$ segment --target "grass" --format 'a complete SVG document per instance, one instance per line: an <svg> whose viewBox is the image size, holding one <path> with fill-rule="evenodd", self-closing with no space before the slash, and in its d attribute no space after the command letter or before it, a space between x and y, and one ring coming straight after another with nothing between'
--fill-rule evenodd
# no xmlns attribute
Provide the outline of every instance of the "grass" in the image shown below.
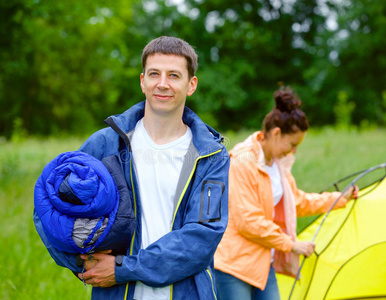
<svg viewBox="0 0 386 300"><path fill-rule="evenodd" d="M25 300L45 299L66 300L89 299L91 295L91 288L85 286L69 271L56 265L47 252L36 231L32 220L33 208L33 192L35 183L45 165L60 153L78 149L84 140L83 138L50 138L46 139L30 138L12 143L0 140L0 221L0 235L1 241L0 254L0 299ZM357 171L371 167L386 161L386 130L357 131L337 130L327 128L320 130L311 130L298 150L296 163L293 168L293 173L297 181L298 187L309 192L313 191L318 192L334 181ZM250 131L230 132L224 133L228 150L249 135Z"/></svg>
<svg viewBox="0 0 386 300"><path fill-rule="evenodd" d="M85 286L69 271L57 266L48 254L35 229L32 218L33 212L33 192L36 181L44 166L57 155L63 152L78 149L83 140L74 138L58 139L49 138L44 140L31 138L17 143L0 142L0 207L1 248L0 263L0 299L24 300L49 299L55 300L60 299L89 299L91 295L91 289Z"/></svg>

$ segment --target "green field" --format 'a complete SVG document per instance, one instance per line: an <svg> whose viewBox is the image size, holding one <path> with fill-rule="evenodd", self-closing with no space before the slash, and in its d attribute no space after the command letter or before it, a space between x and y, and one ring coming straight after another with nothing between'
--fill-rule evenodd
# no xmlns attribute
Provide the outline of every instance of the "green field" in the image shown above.
<svg viewBox="0 0 386 300"><path fill-rule="evenodd" d="M84 139L80 138L54 138L44 139L31 138L13 143L0 139L0 207L1 244L0 267L0 299L24 300L33 299L69 299L73 300L90 298L91 289L85 286L69 271L56 265L49 255L36 232L32 221L33 207L33 192L35 183L44 166L57 155L63 152L77 149L82 143ZM306 191L319 191L334 181L349 174L386 162L386 130L358 131L340 131L326 128L321 130L311 130L298 150L296 162L292 171L297 181L298 187ZM244 131L237 133L224 133L228 149L248 136L252 132Z"/></svg>

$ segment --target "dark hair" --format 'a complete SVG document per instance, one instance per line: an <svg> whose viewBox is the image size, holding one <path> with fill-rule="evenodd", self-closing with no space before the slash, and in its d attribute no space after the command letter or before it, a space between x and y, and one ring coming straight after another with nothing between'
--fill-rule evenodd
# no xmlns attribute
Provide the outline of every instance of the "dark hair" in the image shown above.
<svg viewBox="0 0 386 300"><path fill-rule="evenodd" d="M194 49L188 43L183 40L179 38L166 36L161 36L151 41L147 44L143 50L142 55L142 64L143 70L145 70L147 58L150 55L158 53L179 55L185 57L187 61L187 68L190 77L194 77L197 69L197 55Z"/></svg>
<svg viewBox="0 0 386 300"><path fill-rule="evenodd" d="M276 127L280 127L282 134L288 134L295 133L299 131L304 132L308 130L309 126L305 113L299 108L302 103L300 99L293 92L291 88L282 86L278 90L274 92L274 97L276 105L271 112L267 114L264 120L263 125L264 130L267 134L271 130Z"/></svg>

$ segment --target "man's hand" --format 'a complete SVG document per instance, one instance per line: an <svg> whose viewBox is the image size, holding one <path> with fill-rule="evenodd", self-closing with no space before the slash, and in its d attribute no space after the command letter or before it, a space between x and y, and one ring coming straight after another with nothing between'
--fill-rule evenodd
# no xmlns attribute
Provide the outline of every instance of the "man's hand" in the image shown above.
<svg viewBox="0 0 386 300"><path fill-rule="evenodd" d="M115 256L103 253L94 253L90 260L88 254L82 255L81 254L81 258L85 260L85 266L86 272L77 274L80 279L83 277L84 282L93 286L94 287L110 287L116 284L115 277Z"/></svg>

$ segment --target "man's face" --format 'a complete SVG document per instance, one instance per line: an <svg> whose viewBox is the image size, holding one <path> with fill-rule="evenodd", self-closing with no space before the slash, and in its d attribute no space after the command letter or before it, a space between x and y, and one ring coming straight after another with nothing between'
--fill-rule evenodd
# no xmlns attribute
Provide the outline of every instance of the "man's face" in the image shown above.
<svg viewBox="0 0 386 300"><path fill-rule="evenodd" d="M186 57L175 55L168 55L157 53L147 57L145 72L140 75L142 92L146 95L146 109L151 110L152 113L165 115L182 114L185 103L186 97L192 95L197 86L197 79L195 76L189 79Z"/></svg>

